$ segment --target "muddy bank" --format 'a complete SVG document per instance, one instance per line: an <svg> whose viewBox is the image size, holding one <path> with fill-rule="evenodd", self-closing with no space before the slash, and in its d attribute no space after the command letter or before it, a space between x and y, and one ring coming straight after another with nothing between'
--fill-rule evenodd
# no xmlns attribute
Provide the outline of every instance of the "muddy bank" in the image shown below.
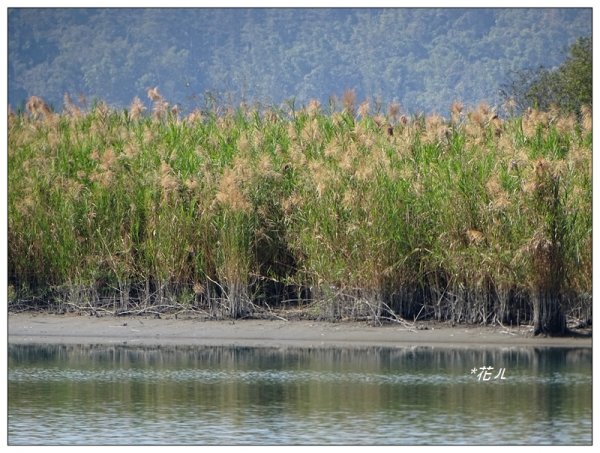
<svg viewBox="0 0 600 453"><path fill-rule="evenodd" d="M375 327L362 323L351 322L337 323L302 321L262 320L218 321L190 319L131 317L95 317L83 315L57 315L33 313L8 314L8 343L125 344L151 346L159 345L268 346L381 346L387 347L421 345L444 347L539 346L592 347L592 336L583 336L555 338L533 337L531 327L509 328L482 326L451 326L440 324L431 324L417 328L394 325Z"/></svg>

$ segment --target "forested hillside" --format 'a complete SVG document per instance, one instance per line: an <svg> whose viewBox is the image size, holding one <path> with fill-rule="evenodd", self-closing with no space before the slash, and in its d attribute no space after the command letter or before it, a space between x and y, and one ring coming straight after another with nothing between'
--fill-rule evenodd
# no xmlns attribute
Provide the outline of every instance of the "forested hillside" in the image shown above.
<svg viewBox="0 0 600 453"><path fill-rule="evenodd" d="M314 98L327 106L332 96L341 96L346 89L354 89L358 99L370 98L375 109L378 103L399 102L405 113L432 112L446 113L455 98L470 106L482 100L494 105L499 102L499 89L513 71L542 66L552 69L565 61L569 46L579 37L592 35L591 9L290 9L11 9L8 15L8 75L9 103L18 110L30 95L40 96L57 108L62 107L64 93L102 99L114 106L128 106L135 95L145 100L148 87L158 86L165 98L187 110L203 105L209 97L221 103L260 102L277 105L293 100L299 106Z"/></svg>

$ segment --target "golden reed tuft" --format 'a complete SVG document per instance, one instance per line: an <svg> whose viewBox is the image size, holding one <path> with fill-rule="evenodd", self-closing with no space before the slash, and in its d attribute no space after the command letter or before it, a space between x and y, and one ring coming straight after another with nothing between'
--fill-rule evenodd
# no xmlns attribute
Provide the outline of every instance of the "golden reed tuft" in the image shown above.
<svg viewBox="0 0 600 453"><path fill-rule="evenodd" d="M52 114L50 107L46 104L42 98L35 96L31 96L28 100L26 104L26 108L30 113L33 117L48 116Z"/></svg>
<svg viewBox="0 0 600 453"><path fill-rule="evenodd" d="M65 93L63 97L64 111L67 114L76 118L81 117L82 113L79 107L75 105L69 93Z"/></svg>
<svg viewBox="0 0 600 453"><path fill-rule="evenodd" d="M359 105L358 112L361 117L364 118L368 117L369 115L370 106L368 101L366 100Z"/></svg>
<svg viewBox="0 0 600 453"><path fill-rule="evenodd" d="M153 108L153 118L156 120L160 120L166 118L169 111L169 104L158 91L158 87L148 89L147 94L148 98L154 103ZM175 115L178 113L175 111Z"/></svg>
<svg viewBox="0 0 600 453"><path fill-rule="evenodd" d="M462 103L456 100L452 103L450 110L452 123L453 122L455 124L459 123L463 115L463 111L464 107Z"/></svg>
<svg viewBox="0 0 600 453"><path fill-rule="evenodd" d="M308 114L312 117L315 116L320 113L320 111L321 105L319 101L315 99L311 99L308 104L307 110Z"/></svg>
<svg viewBox="0 0 600 453"><path fill-rule="evenodd" d="M252 209L252 205L240 187L234 169L226 168L220 180L217 195L216 193L215 201L219 204L230 209L235 212L249 213Z"/></svg>
<svg viewBox="0 0 600 453"><path fill-rule="evenodd" d="M156 87L148 89L147 94L148 98L153 102L162 101L164 100L162 96L158 91L158 87Z"/></svg>
<svg viewBox="0 0 600 453"><path fill-rule="evenodd" d="M160 171L160 184L165 194L178 190L179 184L177 177L175 175L173 170L170 165L166 162L162 161Z"/></svg>
<svg viewBox="0 0 600 453"><path fill-rule="evenodd" d="M145 105L144 105L137 95L133 100L130 106L129 112L131 119L136 120L140 118L146 109Z"/></svg>
<svg viewBox="0 0 600 453"><path fill-rule="evenodd" d="M345 112L353 115L355 111L356 94L355 90L348 89L344 91L342 98L342 104Z"/></svg>
<svg viewBox="0 0 600 453"><path fill-rule="evenodd" d="M581 114L582 128L584 133L591 133L593 124L592 117L592 110L590 106L589 105L585 105L581 107Z"/></svg>
<svg viewBox="0 0 600 453"><path fill-rule="evenodd" d="M400 104L396 102L393 102L389 105L388 110L388 118L390 122L395 123L399 116L401 109L401 108Z"/></svg>
<svg viewBox="0 0 600 453"><path fill-rule="evenodd" d="M467 229L465 233L469 244L475 245L479 245L483 243L485 240L485 236L481 231L474 229Z"/></svg>

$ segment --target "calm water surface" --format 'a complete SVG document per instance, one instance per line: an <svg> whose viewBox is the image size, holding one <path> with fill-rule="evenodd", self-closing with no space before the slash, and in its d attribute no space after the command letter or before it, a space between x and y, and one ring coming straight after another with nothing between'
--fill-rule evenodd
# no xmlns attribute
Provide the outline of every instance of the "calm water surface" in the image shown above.
<svg viewBox="0 0 600 453"><path fill-rule="evenodd" d="M8 441L10 445L215 444L219 445L268 444L309 445L339 444L366 445L548 444L589 445L592 441L592 350L588 348L523 348L456 350L425 347L397 348L329 349L206 347L143 348L122 346L8 345Z"/></svg>

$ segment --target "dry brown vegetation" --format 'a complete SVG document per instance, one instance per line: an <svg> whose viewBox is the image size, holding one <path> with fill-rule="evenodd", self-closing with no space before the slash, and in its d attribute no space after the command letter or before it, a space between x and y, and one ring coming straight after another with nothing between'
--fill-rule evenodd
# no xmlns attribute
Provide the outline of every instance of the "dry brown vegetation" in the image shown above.
<svg viewBox="0 0 600 453"><path fill-rule="evenodd" d="M31 97L25 114L9 114L9 278L11 307L24 304L123 313L170 310L193 310L209 316L255 316L284 308L302 308L303 316L331 319L411 320L424 318L473 323L535 323L542 332L549 312L542 304L558 307L557 322L591 319L591 109L583 108L580 116L531 110L522 117L501 118L485 104L469 111L455 102L447 119L439 115L407 118L398 105L391 105L386 114L372 115L366 101L357 106L352 91L343 97L343 110L325 114L316 100L300 111L258 110L246 107L193 112L182 119L154 87L147 93L153 104L150 115L137 97L126 112L113 111L101 103L85 112L66 97L62 114L53 113L41 98Z"/></svg>

